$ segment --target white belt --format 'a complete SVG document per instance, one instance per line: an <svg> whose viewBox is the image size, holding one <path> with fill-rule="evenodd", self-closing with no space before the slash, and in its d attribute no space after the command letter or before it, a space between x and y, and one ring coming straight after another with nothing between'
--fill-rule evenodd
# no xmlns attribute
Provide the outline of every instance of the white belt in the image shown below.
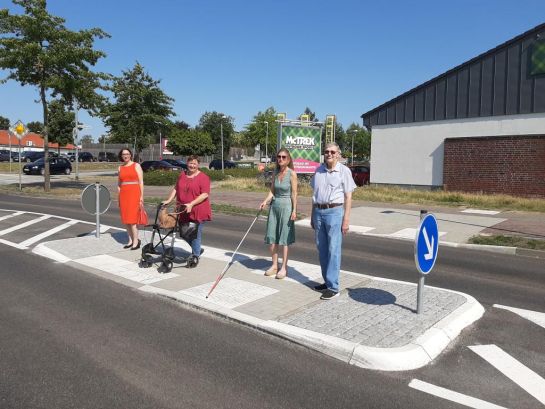
<svg viewBox="0 0 545 409"><path fill-rule="evenodd" d="M127 182L121 182L120 185L129 185L138 184L141 182L135 181L129 181Z"/></svg>

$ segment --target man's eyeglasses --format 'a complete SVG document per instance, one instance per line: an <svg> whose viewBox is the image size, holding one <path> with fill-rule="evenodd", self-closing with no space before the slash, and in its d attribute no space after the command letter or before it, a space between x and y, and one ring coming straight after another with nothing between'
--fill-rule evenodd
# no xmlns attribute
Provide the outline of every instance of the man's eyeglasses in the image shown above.
<svg viewBox="0 0 545 409"><path fill-rule="evenodd" d="M326 150L325 149L324 154L329 154L333 155L337 153L337 151L331 150Z"/></svg>
<svg viewBox="0 0 545 409"><path fill-rule="evenodd" d="M287 159L287 156L285 155L277 155L277 158L280 159Z"/></svg>

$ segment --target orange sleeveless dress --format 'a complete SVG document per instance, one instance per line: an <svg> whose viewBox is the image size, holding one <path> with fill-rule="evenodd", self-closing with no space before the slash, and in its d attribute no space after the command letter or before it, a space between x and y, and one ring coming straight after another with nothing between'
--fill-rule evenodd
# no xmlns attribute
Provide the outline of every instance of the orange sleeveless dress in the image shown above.
<svg viewBox="0 0 545 409"><path fill-rule="evenodd" d="M119 172L120 191L119 194L119 205L122 224L137 224L138 214L140 206L140 197L141 195L138 175L135 168L135 162L131 166L121 166Z"/></svg>

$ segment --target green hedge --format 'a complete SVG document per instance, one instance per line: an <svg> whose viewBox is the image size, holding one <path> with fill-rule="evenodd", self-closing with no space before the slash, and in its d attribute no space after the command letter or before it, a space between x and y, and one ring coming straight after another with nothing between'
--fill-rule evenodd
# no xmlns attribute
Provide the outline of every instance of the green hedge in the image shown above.
<svg viewBox="0 0 545 409"><path fill-rule="evenodd" d="M171 171L161 171L157 170L155 171L149 171L144 173L144 185L155 186L174 186L179 176L179 172Z"/></svg>
<svg viewBox="0 0 545 409"><path fill-rule="evenodd" d="M237 178L255 178L260 172L256 169L247 169L241 168L225 169L225 175L219 170L210 170L206 168L201 168L200 170L209 176L212 181L217 181L224 180L230 177ZM150 171L144 173L144 184L152 186L173 186L176 182L180 172L164 171L158 171Z"/></svg>
<svg viewBox="0 0 545 409"><path fill-rule="evenodd" d="M229 177L240 178L255 178L259 173L258 169L252 168L239 168L225 169L225 174L223 174L221 170L210 170L206 168L201 168L200 170L207 174L213 181L218 180L224 180Z"/></svg>

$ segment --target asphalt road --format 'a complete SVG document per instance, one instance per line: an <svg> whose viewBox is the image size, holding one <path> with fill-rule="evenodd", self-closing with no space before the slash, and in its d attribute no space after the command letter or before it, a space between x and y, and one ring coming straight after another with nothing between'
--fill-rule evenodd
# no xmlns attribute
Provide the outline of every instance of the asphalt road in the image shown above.
<svg viewBox="0 0 545 409"><path fill-rule="evenodd" d="M457 408L461 406L407 387L413 378L439 385L510 408L542 408L535 399L485 362L467 347L474 345L496 344L541 375L545 376L545 330L511 313L492 307L494 303L545 312L545 260L441 247L436 267L428 279L428 284L466 292L477 298L487 310L483 318L466 330L450 348L431 364L417 371L394 373L375 372L352 367L325 356L215 317L183 308L174 302L141 293L123 286L13 248L0 244L1 269L0 280L0 408L168 408L173 407L217 408L323 408ZM345 241L342 268L361 273L410 281L416 281L412 244L400 241L349 235ZM0 195L0 208L34 211L93 221L94 216L84 214L78 202ZM223 248L230 242L235 248L252 218L219 215L205 227L203 244ZM291 254L298 260L317 263L311 230L301 228ZM240 251L267 255L263 242L264 223L258 222ZM112 210L102 218L105 224L120 225L116 211Z"/></svg>

